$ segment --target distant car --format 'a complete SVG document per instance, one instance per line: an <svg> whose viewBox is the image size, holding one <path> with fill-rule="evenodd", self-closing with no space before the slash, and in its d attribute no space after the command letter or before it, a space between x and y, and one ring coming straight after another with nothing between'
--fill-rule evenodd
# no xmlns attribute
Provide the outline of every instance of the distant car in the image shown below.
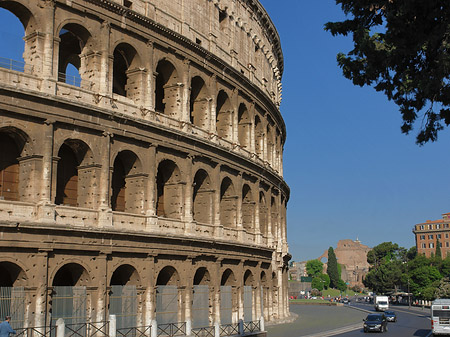
<svg viewBox="0 0 450 337"><path fill-rule="evenodd" d="M383 332L387 331L387 320L385 315L383 314L370 314L364 319L362 320L364 321L363 328L364 332L374 331Z"/></svg>
<svg viewBox="0 0 450 337"><path fill-rule="evenodd" d="M347 298L344 298L342 301L342 303L347 304L350 302Z"/></svg>
<svg viewBox="0 0 450 337"><path fill-rule="evenodd" d="M384 313L386 317L387 321L392 322L396 322L397 320L396 313L393 311L385 311Z"/></svg>

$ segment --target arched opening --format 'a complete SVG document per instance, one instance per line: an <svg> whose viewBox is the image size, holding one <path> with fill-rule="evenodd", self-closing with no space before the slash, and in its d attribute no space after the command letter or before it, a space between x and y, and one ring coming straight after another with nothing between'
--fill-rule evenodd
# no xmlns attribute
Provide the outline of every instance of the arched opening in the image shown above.
<svg viewBox="0 0 450 337"><path fill-rule="evenodd" d="M250 186L246 184L244 184L242 190L242 218L243 226L247 231L251 232L254 230L255 208L255 204Z"/></svg>
<svg viewBox="0 0 450 337"><path fill-rule="evenodd" d="M212 214L213 196L214 192L211 187L211 184L209 176L205 170L198 170L194 178L193 195L193 219L198 222L208 224L212 223Z"/></svg>
<svg viewBox="0 0 450 337"><path fill-rule="evenodd" d="M278 283L278 278L276 272L272 272L272 303L273 307L272 313L273 317L271 317L275 320L279 317L279 313L278 311L280 299L279 298L279 293L278 288L279 290Z"/></svg>
<svg viewBox="0 0 450 337"><path fill-rule="evenodd" d="M221 223L224 227L228 227L233 228L236 226L237 214L237 197L235 193L233 184L230 178L227 177L222 180L220 192L220 219Z"/></svg>
<svg viewBox="0 0 450 337"><path fill-rule="evenodd" d="M191 79L190 107L190 119L191 123L198 127L205 129L209 129L209 103L206 85L202 78L198 76Z"/></svg>
<svg viewBox="0 0 450 337"><path fill-rule="evenodd" d="M166 60L162 60L158 62L156 69L157 77L156 75L155 96L155 111L174 117L177 117L180 104L180 100L181 94L179 85L177 83L178 77L177 72L173 64Z"/></svg>
<svg viewBox="0 0 450 337"><path fill-rule="evenodd" d="M60 41L59 48L58 71L58 80L65 83L80 87L82 78L87 70L87 65L82 55L87 53L87 45L88 41L91 37L90 33L83 27L77 24L72 24L64 25L59 34ZM93 72L95 69L91 69Z"/></svg>
<svg viewBox="0 0 450 337"><path fill-rule="evenodd" d="M238 114L238 137L239 143L242 147L247 148L249 147L250 142L250 138L251 122L247 108L246 108L245 104L241 103L239 107Z"/></svg>
<svg viewBox="0 0 450 337"><path fill-rule="evenodd" d="M253 289L254 281L252 272L250 270L246 270L244 274L243 282L244 286L243 301L243 309L244 319L243 317L244 322L251 322L253 319Z"/></svg>
<svg viewBox="0 0 450 337"><path fill-rule="evenodd" d="M273 165L274 145L274 139L272 129L269 124L267 127L267 160L270 165Z"/></svg>
<svg viewBox="0 0 450 337"><path fill-rule="evenodd" d="M2 149L0 152L0 199L2 200L19 201L19 163L18 159L22 153L16 141L11 134L4 132L0 132L0 148Z"/></svg>
<svg viewBox="0 0 450 337"><path fill-rule="evenodd" d="M55 203L59 205L61 204L75 207L78 206L78 172L77 168L79 164L75 154L71 147L66 144L63 144L58 153L59 160L57 170L57 185Z"/></svg>
<svg viewBox="0 0 450 337"><path fill-rule="evenodd" d="M255 151L257 155L261 158L263 158L264 144L264 133L262 123L259 117L260 116L255 116Z"/></svg>
<svg viewBox="0 0 450 337"><path fill-rule="evenodd" d="M267 214L268 212L264 193L260 190L259 197L259 219L260 231L262 235L266 237L268 234L268 227Z"/></svg>
<svg viewBox="0 0 450 337"><path fill-rule="evenodd" d="M272 237L274 240L278 239L278 217L279 213L276 201L276 199L273 195L271 198L271 225Z"/></svg>
<svg viewBox="0 0 450 337"><path fill-rule="evenodd" d="M10 324L14 329L19 328L24 326L25 312L25 287L27 284L27 278L26 274L22 268L15 264L10 262L0 262L0 313L1 317L11 316Z"/></svg>
<svg viewBox="0 0 450 337"><path fill-rule="evenodd" d="M112 195L111 196L111 206L113 211L135 213L139 213L142 209L142 200L143 194L141 181L142 181L141 165L139 159L132 151L124 150L117 155L113 166L113 172L111 182Z"/></svg>
<svg viewBox="0 0 450 337"><path fill-rule="evenodd" d="M267 276L265 271L261 271L260 277L260 281L262 292L262 310L263 316L266 320L269 316L269 286Z"/></svg>
<svg viewBox="0 0 450 337"><path fill-rule="evenodd" d="M35 41L31 39L24 43L24 36L31 34L34 30L34 23L35 21L30 11L24 6L17 2L11 1L2 1L0 4L0 20L3 26L8 28L2 31L0 35L0 43L1 57L4 58L0 63L1 67L16 71L25 72L23 71L31 72L31 68L26 69L25 63L31 61L27 52Z"/></svg>
<svg viewBox="0 0 450 337"><path fill-rule="evenodd" d="M232 270L227 268L222 274L221 278L220 297L220 317L222 325L231 324L236 320L237 314L237 302L236 283L236 279Z"/></svg>
<svg viewBox="0 0 450 337"><path fill-rule="evenodd" d="M125 43L121 43L114 49L113 78L113 93L132 99L135 103L139 100L139 96L143 88L141 79L143 73L138 69L140 63L138 54L134 47Z"/></svg>
<svg viewBox="0 0 450 337"><path fill-rule="evenodd" d="M211 279L210 275L208 271L205 267L199 267L194 276L193 283L192 314L192 326L195 330L195 328L207 327L211 325L210 317L211 315L210 308L212 308L212 303L210 294L209 285Z"/></svg>
<svg viewBox="0 0 450 337"><path fill-rule="evenodd" d="M140 286L140 278L135 268L130 265L120 265L114 272L111 278L111 290L109 296L109 315L116 315L116 328L119 330L137 326L137 309L138 305L137 290L136 286Z"/></svg>
<svg viewBox="0 0 450 337"><path fill-rule="evenodd" d="M156 292L156 319L158 326L164 324L179 322L179 302L178 285L180 280L177 270L170 266L166 266L159 272L156 283L157 287Z"/></svg>
<svg viewBox="0 0 450 337"><path fill-rule="evenodd" d="M229 98L225 91L221 90L217 96L216 111L216 131L218 135L223 138L227 139L231 141L232 139L233 114L231 103Z"/></svg>
<svg viewBox="0 0 450 337"><path fill-rule="evenodd" d="M182 211L182 187L180 183L180 172L177 165L173 162L169 160L163 160L158 167L156 187L157 185L157 203L156 208L157 212L157 216L175 219L181 219Z"/></svg>
<svg viewBox="0 0 450 337"><path fill-rule="evenodd" d="M77 328L80 327L80 332L82 335L86 335L86 327L83 326L87 319L87 308L86 303L87 301L86 286L90 284L90 279L88 274L84 267L75 263L69 263L60 268L55 275L52 284L52 290L51 315L52 325L56 325L56 321L60 318L64 320L66 327L66 333L68 332L67 327Z"/></svg>

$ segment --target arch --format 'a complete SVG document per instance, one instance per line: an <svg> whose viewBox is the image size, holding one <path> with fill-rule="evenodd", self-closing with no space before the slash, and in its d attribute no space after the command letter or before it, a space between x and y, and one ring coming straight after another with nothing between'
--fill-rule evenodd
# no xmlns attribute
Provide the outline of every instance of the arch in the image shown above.
<svg viewBox="0 0 450 337"><path fill-rule="evenodd" d="M167 267L162 268L157 277L156 285L159 286L174 285L178 285L180 281L180 279L179 275L177 271L174 267L170 266L165 266Z"/></svg>
<svg viewBox="0 0 450 337"><path fill-rule="evenodd" d="M270 206L271 214L271 233L274 240L277 239L278 229L278 215L279 213L276 201L276 199L273 195L271 198L271 208Z"/></svg>
<svg viewBox="0 0 450 337"><path fill-rule="evenodd" d="M0 197L5 200L16 201L20 200L19 193L19 163L18 159L21 153L21 150L16 141L10 134L4 132L0 132L0 148L2 149L0 152Z"/></svg>
<svg viewBox="0 0 450 337"><path fill-rule="evenodd" d="M250 231L254 229L255 209L255 203L253 199L252 191L249 185L248 184L244 184L242 188L242 220L243 226L246 230Z"/></svg>
<svg viewBox="0 0 450 337"><path fill-rule="evenodd" d="M89 175L93 176L92 173L87 173L86 170L80 170L78 169L80 165L87 165L93 163L93 155L91 150L85 142L75 139L67 139L61 146L58 152L59 159L57 167L57 178L55 204L59 205L62 204L76 207L77 206L82 206L86 207L91 203L87 200L91 198L89 193L91 186L86 184L93 179L89 179ZM79 184L79 180L81 180L82 184Z"/></svg>
<svg viewBox="0 0 450 337"><path fill-rule="evenodd" d="M182 211L182 194L181 175L178 166L172 161L167 159L160 162L158 166L156 186L157 188L157 205L156 203L157 216L176 219L181 219Z"/></svg>
<svg viewBox="0 0 450 337"><path fill-rule="evenodd" d="M226 177L222 180L220 192L220 219L221 223L224 227L228 227L233 228L236 226L237 214L237 198L235 192L234 186L230 178Z"/></svg>
<svg viewBox="0 0 450 337"><path fill-rule="evenodd" d="M141 283L139 274L135 268L131 265L127 264L123 264L114 270L110 280L110 286L114 285L123 286L128 285L139 286Z"/></svg>
<svg viewBox="0 0 450 337"><path fill-rule="evenodd" d="M236 283L237 281L235 277L234 273L231 269L227 268L227 269L223 271L221 278L221 286L236 286Z"/></svg>
<svg viewBox="0 0 450 337"><path fill-rule="evenodd" d="M217 97L216 108L216 131L218 135L223 138L227 139L231 141L232 139L233 114L232 106L228 96L224 90L220 90Z"/></svg>
<svg viewBox="0 0 450 337"><path fill-rule="evenodd" d="M53 278L52 286L86 286L90 284L90 277L86 269L81 265L77 263L67 263L58 269Z"/></svg>
<svg viewBox="0 0 450 337"><path fill-rule="evenodd" d="M266 285L268 281L267 278L265 271L261 271L260 275L260 279L261 285Z"/></svg>
<svg viewBox="0 0 450 337"><path fill-rule="evenodd" d="M163 59L158 62L156 69L155 100L155 111L171 116L177 116L180 105L179 100L181 96L180 88L177 84L178 78L178 74L174 65L166 59Z"/></svg>
<svg viewBox="0 0 450 337"><path fill-rule="evenodd" d="M244 103L239 104L238 115L238 140L240 145L245 148L248 148L250 144L250 138L251 122L248 110Z"/></svg>
<svg viewBox="0 0 450 337"><path fill-rule="evenodd" d="M27 284L28 278L23 268L15 263L10 262L6 261L2 261L0 264L0 287L13 287L24 286Z"/></svg>
<svg viewBox="0 0 450 337"><path fill-rule="evenodd" d="M260 190L259 197L259 219L260 231L263 236L267 236L268 234L268 223L267 210L266 199L264 193Z"/></svg>
<svg viewBox="0 0 450 337"><path fill-rule="evenodd" d="M139 196L138 192L142 190L142 186L139 186L139 175L142 166L140 160L134 152L128 150L124 150L118 153L114 161L111 183L112 194L111 197L111 206L113 211L137 213L141 209L140 204L143 200L139 200Z"/></svg>
<svg viewBox="0 0 450 337"><path fill-rule="evenodd" d="M243 285L246 286L250 286L254 285L254 280L253 273L248 269L247 269L244 274L243 281Z"/></svg>
<svg viewBox="0 0 450 337"><path fill-rule="evenodd" d="M204 80L199 76L194 76L191 81L190 104L190 119L191 123L200 128L209 129L209 106L208 91Z"/></svg>
<svg viewBox="0 0 450 337"><path fill-rule="evenodd" d="M194 179L193 188L193 220L199 222L208 224L212 223L212 211L214 192L212 189L210 178L208 174L205 170L201 169L196 172Z"/></svg>
<svg viewBox="0 0 450 337"><path fill-rule="evenodd" d="M264 144L264 133L262 124L261 120L259 116L255 116L255 126L254 124L255 130L255 151L257 155L261 158L263 158Z"/></svg>
<svg viewBox="0 0 450 337"><path fill-rule="evenodd" d="M274 147L274 139L272 129L270 125L269 126L268 124L266 133L267 137L267 156L266 160L268 161L270 165L273 165Z"/></svg>
<svg viewBox="0 0 450 337"><path fill-rule="evenodd" d="M66 23L61 29L59 35L60 41L59 48L58 71L58 80L76 86L81 86L81 80L86 76L86 72L88 72L86 60L82 55L88 54L89 48L88 44L91 37L91 35L87 29L78 23ZM77 71L75 72L69 71L69 64ZM92 73L96 69L90 69Z"/></svg>
<svg viewBox="0 0 450 337"><path fill-rule="evenodd" d="M211 278L209 273L206 267L201 267L197 269L193 279L193 285L207 285L211 282Z"/></svg>
<svg viewBox="0 0 450 337"><path fill-rule="evenodd" d="M114 57L113 68L113 93L133 99L135 99L138 94L138 90L142 90L141 85L134 85L137 80L136 77L137 73L135 70L140 66L140 59L138 53L134 47L127 43L123 42L115 46L113 57Z"/></svg>

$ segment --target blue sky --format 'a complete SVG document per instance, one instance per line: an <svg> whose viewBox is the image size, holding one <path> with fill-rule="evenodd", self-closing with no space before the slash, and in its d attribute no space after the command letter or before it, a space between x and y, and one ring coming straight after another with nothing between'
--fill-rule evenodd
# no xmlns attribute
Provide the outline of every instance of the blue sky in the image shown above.
<svg viewBox="0 0 450 337"><path fill-rule="evenodd" d="M448 130L441 132L438 141L421 147L415 144L416 128L408 137L400 132L401 118L397 106L370 87L356 87L344 77L336 62L336 53L349 51L352 47L351 38L333 37L323 29L324 23L343 19L344 15L334 0L307 1L301 0L260 0L272 19L280 35L285 64L283 79L283 98L281 109L287 128L287 140L284 153L284 176L292 191L288 205L288 239L290 251L295 261L308 260L318 257L331 246L336 247L339 239L359 239L362 243L371 247L386 241L391 241L409 249L416 244L412 230L413 225L431 219L439 219L442 213L450 211L449 170L450 166L449 145L450 135Z"/></svg>
<svg viewBox="0 0 450 337"><path fill-rule="evenodd" d="M287 139L284 155L284 176L292 191L288 207L288 240L293 260L298 261L316 258L331 246L336 247L338 240L359 238L362 243L372 247L384 241L391 241L408 248L414 245L413 225L427 220L440 218L442 213L450 211L449 175L450 163L450 135L448 129L440 133L438 142L428 144L422 147L415 145L415 131L407 137L400 132L401 118L396 106L371 88L359 88L343 77L336 63L336 53L351 50L350 38L333 37L322 29L325 22L343 19L343 14L333 0L308 1L300 0L261 0L276 26L280 36L284 55L285 67L283 77L283 100L281 109L287 128ZM11 20L1 14L0 35L0 56L15 59L23 52L14 42L22 39L23 31L17 19Z"/></svg>

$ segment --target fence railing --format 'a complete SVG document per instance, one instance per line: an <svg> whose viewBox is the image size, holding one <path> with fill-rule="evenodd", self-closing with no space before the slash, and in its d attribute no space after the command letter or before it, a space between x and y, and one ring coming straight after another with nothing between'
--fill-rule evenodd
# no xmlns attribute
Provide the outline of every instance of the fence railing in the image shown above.
<svg viewBox="0 0 450 337"><path fill-rule="evenodd" d="M157 336L166 336L170 337L175 336L185 336L186 334L186 323L184 322L181 322L177 323L159 324L157 325L158 331Z"/></svg>
<svg viewBox="0 0 450 337"><path fill-rule="evenodd" d="M260 321L251 321L249 322L243 322L243 329L244 333L260 331L261 330L260 326L261 327Z"/></svg>
<svg viewBox="0 0 450 337"><path fill-rule="evenodd" d="M109 322L97 322L95 323L69 324L65 326L66 330L65 337L109 337Z"/></svg>
<svg viewBox="0 0 450 337"><path fill-rule="evenodd" d="M64 73L59 72L58 75L58 81L66 83L66 84L78 87L89 90L92 89L94 83L80 78L81 77L66 74Z"/></svg>
<svg viewBox="0 0 450 337"><path fill-rule="evenodd" d="M117 329L116 332L116 336L119 337L146 337L150 336L151 326L144 326L142 327L134 327Z"/></svg>
<svg viewBox="0 0 450 337"><path fill-rule="evenodd" d="M208 327L192 328L191 332L193 336L200 337L214 337L215 335L215 330L214 326L210 326Z"/></svg>
<svg viewBox="0 0 450 337"><path fill-rule="evenodd" d="M55 336L56 334L56 326L50 326L52 327L45 326L47 327L35 327L21 328L16 330L17 334L13 336L18 337L40 337Z"/></svg>
<svg viewBox="0 0 450 337"><path fill-rule="evenodd" d="M239 335L239 324L235 323L237 324L229 324L221 325L220 328L220 336L226 336Z"/></svg>
<svg viewBox="0 0 450 337"><path fill-rule="evenodd" d="M3 68L15 71L22 72L27 72L31 73L33 68L32 66L28 66L25 62L21 61L17 61L12 59L0 57L0 67Z"/></svg>

